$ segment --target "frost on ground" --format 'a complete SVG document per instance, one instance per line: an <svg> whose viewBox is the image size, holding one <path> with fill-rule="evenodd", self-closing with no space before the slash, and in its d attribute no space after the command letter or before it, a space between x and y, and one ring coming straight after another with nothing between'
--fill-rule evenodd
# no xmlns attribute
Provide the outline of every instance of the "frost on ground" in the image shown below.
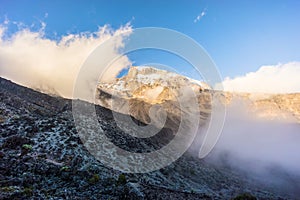
<svg viewBox="0 0 300 200"><path fill-rule="evenodd" d="M260 199L288 199L293 197L281 192L277 188L273 188L256 181L240 173L221 166L214 166L203 160L198 159L188 152L170 166L153 172L142 174L125 174L107 167L93 157L82 144L72 118L71 101L57 97L52 97L15 84L4 79L0 79L0 134L0 199L128 199L229 199L241 195L255 196ZM96 105L98 116L99 125L104 134L115 144L124 149L139 152L145 149L155 150L170 140L172 135L172 130L166 128L162 130L161 137L150 140L142 140L133 137L118 128L113 119L111 110ZM82 123L88 123L84 116L82 116ZM133 131L131 127L127 127L127 131Z"/></svg>

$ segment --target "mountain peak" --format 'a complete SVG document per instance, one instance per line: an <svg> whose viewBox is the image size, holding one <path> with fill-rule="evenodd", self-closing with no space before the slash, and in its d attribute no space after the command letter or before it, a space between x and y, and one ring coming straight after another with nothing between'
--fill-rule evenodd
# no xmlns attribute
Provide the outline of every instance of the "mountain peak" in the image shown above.
<svg viewBox="0 0 300 200"><path fill-rule="evenodd" d="M122 77L117 79L111 83L100 83L98 87L102 90L112 92L121 97L126 98L136 98L141 99L149 103L153 103L162 102L168 100L175 100L176 97L180 96L180 88L185 87L190 87L194 92L197 97L203 90L207 91L211 89L206 83L186 77L182 75L172 72L165 70L159 69L149 66L134 66L129 68L128 74Z"/></svg>
<svg viewBox="0 0 300 200"><path fill-rule="evenodd" d="M201 113L201 123L205 123L211 111L211 101L212 95L210 91L210 87L204 83L186 77L175 73L147 66L130 67L127 75L117 79L111 83L100 83L98 86L98 104L118 112L131 115L145 123L149 123L149 112L152 105L159 105L164 109L170 118L166 127L173 129L177 127L180 117L181 112L179 104L185 104L187 109L186 112L192 114L197 114L198 109L192 109L193 105L197 106L194 102L201 102L199 106L199 110ZM126 105L130 105L129 111ZM161 121L158 116L157 122Z"/></svg>

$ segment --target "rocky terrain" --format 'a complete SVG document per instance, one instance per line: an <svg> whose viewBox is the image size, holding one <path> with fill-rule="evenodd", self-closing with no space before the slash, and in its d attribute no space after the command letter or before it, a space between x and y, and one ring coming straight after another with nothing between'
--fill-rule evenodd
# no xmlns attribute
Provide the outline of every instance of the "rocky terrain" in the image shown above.
<svg viewBox="0 0 300 200"><path fill-rule="evenodd" d="M249 113L258 117L269 120L276 120L288 122L293 123L300 123L300 93L280 94L269 94L241 93L219 92L215 92L215 96L220 99L224 104L224 105L228 106L233 103L240 103L245 104L248 108Z"/></svg>
<svg viewBox="0 0 300 200"><path fill-rule="evenodd" d="M50 96L15 84L7 80L0 78L0 184L0 199L232 199L294 199L298 197L290 191L282 191L274 186L264 184L241 173L230 169L209 164L204 160L199 160L188 152L175 162L168 166L159 170L147 173L139 174L124 173L110 168L95 159L89 152L83 144L76 129L72 115L72 105L71 100ZM116 125L111 110L100 106L95 106L100 127L103 132L113 143L121 148L135 152L146 150L150 151L158 149L172 139L173 130L167 126L160 131L159 136L148 139L134 138ZM207 90L202 86L198 86L200 96ZM134 119L137 124L143 125L146 119L139 120ZM130 132L136 131L129 125L126 129ZM177 117L171 117L169 126L177 122L171 121ZM169 109L169 115L174 114L173 110ZM165 97L157 101L162 102ZM168 91L164 95L169 96ZM86 118L84 112L82 118ZM106 93L108 97L112 94Z"/></svg>
<svg viewBox="0 0 300 200"><path fill-rule="evenodd" d="M148 124L150 121L148 114L152 105L160 105L167 113L169 117L166 126L171 129L176 126L180 120L180 105L177 103L183 95L184 87L188 87L194 92L195 96L187 96L181 105L192 105L191 99L196 98L199 106L200 117L200 121L202 125L208 122L211 113L212 105L212 99L218 99L225 107L235 103L242 104L247 107L249 114L269 120L276 120L300 123L300 93L290 94L270 94L236 93L212 90L208 85L203 82L191 79L175 73L146 66L141 67L130 67L128 74L109 83L99 83L98 88L98 104L115 111L131 115L143 122ZM195 109L191 108L188 112L193 113ZM162 120L158 117L157 121Z"/></svg>
<svg viewBox="0 0 300 200"><path fill-rule="evenodd" d="M209 90L209 86L202 82L190 79L171 72L150 67L131 67L129 70L127 75L120 78L113 82L107 83L100 82L98 86L97 100L97 104L123 114L129 114L141 121L147 124L153 123L159 124L163 119L164 114L162 110L166 112L166 122L164 126L176 131L177 127L180 122L183 110L184 115L200 114L200 125L203 125L207 122L211 112L211 101L212 96ZM150 118L148 114L151 113L151 108L154 115Z"/></svg>

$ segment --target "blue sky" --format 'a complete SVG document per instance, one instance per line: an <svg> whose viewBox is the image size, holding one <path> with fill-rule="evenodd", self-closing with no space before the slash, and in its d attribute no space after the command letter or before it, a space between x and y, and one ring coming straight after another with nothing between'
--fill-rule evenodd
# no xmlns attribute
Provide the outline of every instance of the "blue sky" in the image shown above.
<svg viewBox="0 0 300 200"><path fill-rule="evenodd" d="M193 38L205 48L217 65L223 77L233 77L257 70L263 65L272 65L294 61L300 61L300 1L282 0L233 1L229 0L223 1L198 1L194 0L182 1L139 1L135 0L129 1L40 1L8 1L0 0L0 22L4 22L6 18L12 21L22 22L29 25L33 23L39 24L39 21L44 21L47 25L45 30L48 38L58 38L62 35L87 31L96 31L98 27L107 24L116 29L129 22L135 28L151 26L170 28L183 33ZM9 28L10 34L18 30L12 23ZM160 57L156 60L149 56L150 62L159 61ZM194 20L203 13L199 21Z"/></svg>

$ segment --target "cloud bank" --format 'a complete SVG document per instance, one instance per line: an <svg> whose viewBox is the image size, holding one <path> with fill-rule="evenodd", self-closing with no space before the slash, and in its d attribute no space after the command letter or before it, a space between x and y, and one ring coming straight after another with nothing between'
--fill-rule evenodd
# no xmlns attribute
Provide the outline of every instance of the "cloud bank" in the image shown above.
<svg viewBox="0 0 300 200"><path fill-rule="evenodd" d="M231 170L238 173L252 181L258 181L268 187L273 187L280 192L297 197L300 195L300 158L299 154L300 150L300 136L299 132L300 124L296 123L289 123L278 120L270 120L258 117L255 113L249 114L250 105L245 101L237 99L227 106L226 117L223 129L219 139L213 150L204 160L218 167ZM196 139L195 144L192 148L191 151L198 155L199 148L203 141L200 131L200 136Z"/></svg>
<svg viewBox="0 0 300 200"><path fill-rule="evenodd" d="M99 58L109 56L121 57L111 66L107 72L103 72L103 81L109 81L118 75L121 70L130 66L131 62L126 56L120 56L119 49L124 46L124 39L133 31L129 23L115 30L106 25L98 28L97 32L86 32L78 34L68 34L62 37L58 40L50 39L45 37L45 30L46 24L42 22L40 30L34 31L27 27L23 27L9 37L5 35L7 27L7 22L0 25L0 76L6 78L23 85L46 92L58 94L67 97L72 97L73 86L80 68L88 56L96 47L110 38L116 36L113 43L107 49L106 53Z"/></svg>
<svg viewBox="0 0 300 200"><path fill-rule="evenodd" d="M263 66L255 72L250 72L243 76L232 78L227 77L223 82L223 86L225 91L244 92L269 93L295 93L300 92L300 62L290 62L290 63L274 65L267 66Z"/></svg>

